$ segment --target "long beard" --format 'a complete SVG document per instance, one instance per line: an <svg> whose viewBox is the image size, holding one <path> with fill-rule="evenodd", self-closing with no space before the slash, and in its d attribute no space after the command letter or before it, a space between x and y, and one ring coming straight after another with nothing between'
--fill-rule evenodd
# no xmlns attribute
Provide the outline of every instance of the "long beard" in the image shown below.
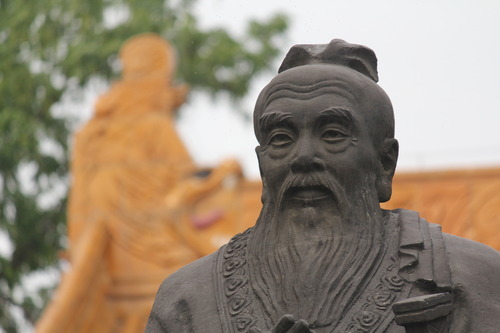
<svg viewBox="0 0 500 333"><path fill-rule="evenodd" d="M313 329L333 325L339 321L352 303L359 297L381 257L383 240L382 221L377 199L371 196L374 192L370 190L366 180L350 193L346 193L340 185L329 178L319 175L286 181L280 191L276 202L264 203L263 210L250 241L251 284L257 299L261 306L267 327L271 328L282 315L289 314L308 321ZM300 186L299 181L305 186L322 186L331 190L334 195L332 204L337 206L339 212L330 216L319 216L314 207L305 207L302 211L302 221L290 221L282 210L284 194L293 186Z"/></svg>

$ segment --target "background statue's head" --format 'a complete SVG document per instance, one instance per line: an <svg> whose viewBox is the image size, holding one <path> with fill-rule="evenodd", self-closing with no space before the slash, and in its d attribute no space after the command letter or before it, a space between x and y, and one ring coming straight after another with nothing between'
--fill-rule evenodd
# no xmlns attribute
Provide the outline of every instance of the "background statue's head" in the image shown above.
<svg viewBox="0 0 500 333"><path fill-rule="evenodd" d="M344 200L355 200L356 194L371 198L378 203L388 201L391 195L392 179L397 162L398 144L394 137L394 119L392 105L387 95L377 84L377 60L373 51L363 46L351 44L337 39L328 44L318 45L297 45L290 50L280 68L279 73L262 91L257 101L254 112L254 126L259 145L256 149L264 185L263 201L277 202L281 206L290 203L290 207L331 205L332 198L340 210Z"/></svg>
<svg viewBox="0 0 500 333"><path fill-rule="evenodd" d="M168 42L156 34L150 33L144 33L132 37L124 43L120 50L119 57L123 67L123 77L126 79L135 79L146 76L159 75L171 82L175 66L175 58L173 49Z"/></svg>

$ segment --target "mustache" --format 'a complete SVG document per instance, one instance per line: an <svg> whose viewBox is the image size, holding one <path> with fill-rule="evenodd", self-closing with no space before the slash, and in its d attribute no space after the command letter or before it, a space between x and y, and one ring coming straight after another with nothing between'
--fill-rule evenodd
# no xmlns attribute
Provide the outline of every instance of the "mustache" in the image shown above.
<svg viewBox="0 0 500 333"><path fill-rule="evenodd" d="M279 190L277 202L281 208L285 195L293 189L302 188L317 188L322 189L332 194L334 200L339 206L339 208L343 207L347 197L346 193L343 187L337 182L335 178L323 172L320 173L316 172L312 172L305 174L293 174L286 178Z"/></svg>

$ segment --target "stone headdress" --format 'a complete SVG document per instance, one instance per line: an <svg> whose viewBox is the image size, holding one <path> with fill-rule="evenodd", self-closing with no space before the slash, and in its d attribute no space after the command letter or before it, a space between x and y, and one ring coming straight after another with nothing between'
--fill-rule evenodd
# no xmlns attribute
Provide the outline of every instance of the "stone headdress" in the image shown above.
<svg viewBox="0 0 500 333"><path fill-rule="evenodd" d="M291 68L305 65L318 64L331 64L343 66L350 68L363 74L378 83L377 63L377 59L373 50L365 46L348 43L340 39L334 39L328 44L302 44L293 46L287 54L278 71L280 73Z"/></svg>

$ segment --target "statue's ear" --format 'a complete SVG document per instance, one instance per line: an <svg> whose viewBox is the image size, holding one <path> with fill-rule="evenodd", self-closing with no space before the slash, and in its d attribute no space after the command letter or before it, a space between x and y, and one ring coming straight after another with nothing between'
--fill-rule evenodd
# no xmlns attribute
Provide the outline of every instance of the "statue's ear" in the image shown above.
<svg viewBox="0 0 500 333"><path fill-rule="evenodd" d="M394 175L396 167L398 156L399 149L399 145L397 140L393 138L388 138L384 140L383 146L381 150L379 164L380 162L379 174L377 178L376 186L379 202L385 202L389 200L391 196L392 192L392 179Z"/></svg>

